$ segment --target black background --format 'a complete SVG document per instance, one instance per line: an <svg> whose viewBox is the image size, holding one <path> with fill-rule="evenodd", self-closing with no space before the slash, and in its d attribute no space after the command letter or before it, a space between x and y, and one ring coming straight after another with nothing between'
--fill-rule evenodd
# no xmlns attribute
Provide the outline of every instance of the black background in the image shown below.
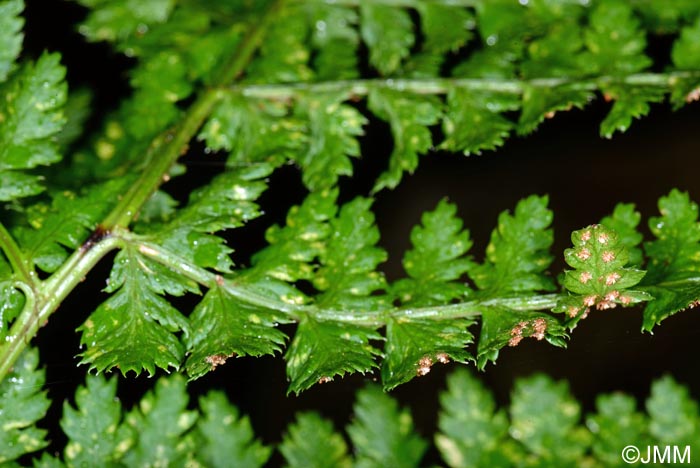
<svg viewBox="0 0 700 468"><path fill-rule="evenodd" d="M569 232L601 219L619 201L635 202L645 219L657 213L656 200L675 186L690 193L693 200L700 200L697 157L700 144L698 129L700 105L691 105L673 114L667 105L655 105L649 117L634 123L630 131L611 140L600 139L597 127L610 106L599 99L585 110L559 114L527 138L511 137L500 150L470 157L435 152L423 157L419 169L394 191L384 191L376 196L375 211L382 234L381 244L389 251L390 261L383 266L389 280L402 276L400 257L409 244L409 232L424 210L432 209L443 196L458 204L460 213L475 242L472 252L480 261L499 212L514 207L518 200L531 194L548 194L555 217L555 253L569 246ZM667 319L653 334L641 334L641 312L640 308L595 311L575 330L567 350L526 339L516 348L503 349L497 363L478 375L495 394L499 403L507 404L514 379L540 371L569 382L573 393L587 411L592 410L597 393L621 390L636 395L642 406L652 380L667 373L689 386L694 397L700 397L700 375L695 364L696 340L700 340L700 319L694 309ZM285 396L287 387L283 358L275 357L237 359L188 386L193 397L214 388L223 389L251 420L256 431L266 443L279 441L285 427L299 410L315 410L335 420L339 428L348 422L355 390L378 377L357 375L313 388L299 396ZM96 93L94 116L87 127L99 128L99 118L129 93L127 72L132 62L103 44L87 44L75 30L85 11L73 4L55 0L27 2L25 56L34 58L45 49L62 52L72 89L86 85ZM47 372L48 390L54 401L49 418L42 424L52 430L53 450L61 450L64 442L57 425L63 400L70 398L84 377L85 367L76 368L78 337L74 330L105 296L100 291L109 272L109 259L105 259L63 304L37 338ZM262 234L269 225L282 222L289 206L302 200L305 194L297 170L288 167L275 174L261 202L267 214L230 237L237 261L245 264L249 255L263 245ZM356 177L341 182L343 200L368 193L376 177L386 165L392 142L386 125L373 119L362 140L363 158L355 163ZM429 439L436 427L437 393L444 385L445 376L455 365L435 366L430 374L399 387L392 394L411 408L419 431ZM129 407L154 383L144 376L119 380L119 397ZM195 149L185 157L194 180L204 180L220 169ZM655 46L654 54L667 54L665 42ZM551 271L561 271L564 266L559 254Z"/></svg>

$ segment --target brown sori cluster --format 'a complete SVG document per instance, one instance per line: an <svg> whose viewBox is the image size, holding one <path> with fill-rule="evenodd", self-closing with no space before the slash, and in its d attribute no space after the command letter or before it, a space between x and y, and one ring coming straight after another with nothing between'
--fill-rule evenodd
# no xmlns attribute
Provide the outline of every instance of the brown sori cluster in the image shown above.
<svg viewBox="0 0 700 468"><path fill-rule="evenodd" d="M695 300L688 303L688 304L685 308L681 309L683 311L694 308L700 306L700 300Z"/></svg>
<svg viewBox="0 0 700 468"><path fill-rule="evenodd" d="M567 310L567 314L570 318L574 318L578 316L582 309L583 309L583 311L581 315L581 319L585 319L588 315L590 311L590 308L588 307L583 308L574 306L569 306Z"/></svg>
<svg viewBox="0 0 700 468"><path fill-rule="evenodd" d="M510 332L511 337L508 343L509 347L517 346L523 338L529 336L539 340L544 339L547 326L546 320L543 318L537 318L530 321L521 321Z"/></svg>
<svg viewBox="0 0 700 468"><path fill-rule="evenodd" d="M234 357L237 354L233 353L229 355L221 354L216 354L205 357L205 361L211 366L211 371L215 370L219 366L225 364L228 358Z"/></svg>
<svg viewBox="0 0 700 468"><path fill-rule="evenodd" d="M631 298L620 294L616 289L608 292L602 297L594 294L582 297L582 307L570 306L567 312L568 316L572 318L578 316L582 312L581 319L586 318L589 312L591 307L595 306L597 310L605 310L615 308L618 301L625 305L631 303ZM608 234L604 232L594 233L590 230L586 230L581 235L581 240L585 246L595 235L595 241L604 246L608 244L610 239ZM616 272L612 272L602 277L596 279L607 286L613 286L621 279L621 275ZM587 247L581 246L575 253L576 257L584 263L593 255ZM592 272L585 270L579 273L578 280L583 284L587 284L594 279ZM601 260L605 263L609 263L615 260L615 252L608 250L601 251ZM596 229L600 226L596 225L591 228Z"/></svg>
<svg viewBox="0 0 700 468"><path fill-rule="evenodd" d="M416 374L419 376L423 376L429 373L434 362L430 356L424 356L418 361ZM435 355L436 360L442 364L446 364L450 362L448 354L441 352Z"/></svg>

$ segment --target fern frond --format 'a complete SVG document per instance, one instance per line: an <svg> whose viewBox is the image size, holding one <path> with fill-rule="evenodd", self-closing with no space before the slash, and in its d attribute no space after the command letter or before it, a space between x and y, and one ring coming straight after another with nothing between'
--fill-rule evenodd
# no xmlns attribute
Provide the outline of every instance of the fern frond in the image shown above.
<svg viewBox="0 0 700 468"><path fill-rule="evenodd" d="M22 30L24 21L20 14L25 6L23 0L7 0L0 3L0 35L0 83L6 80L13 68L21 50L23 37Z"/></svg>
<svg viewBox="0 0 700 468"><path fill-rule="evenodd" d="M566 313L570 319L569 325L572 329L578 321L586 316L592 307L601 310L611 309L619 305L626 306L653 299L648 293L630 288L637 286L645 275L645 271L624 267L629 261L629 254L627 248L619 239L617 233L601 225L593 225L575 232L571 236L574 247L565 251L565 261L576 270L565 272L563 283L568 290L575 294L562 300L556 310Z"/></svg>
<svg viewBox="0 0 700 468"><path fill-rule="evenodd" d="M286 335L276 328L280 323L289 322L288 317L273 310L252 306L241 301L227 291L225 287L211 288L189 317L192 328L191 334L185 336L184 340L188 353L186 364L187 373L190 378L197 378L225 363L228 358L248 355L257 356L272 354L281 351L286 341Z"/></svg>
<svg viewBox="0 0 700 468"><path fill-rule="evenodd" d="M248 417L241 415L237 408L229 403L225 395L220 392L211 392L199 399L199 406L201 414L197 421L195 432L195 436L197 451L196 458L203 466L216 467L236 466L246 468L255 468L262 467L271 455L271 448L263 445L260 441L256 439Z"/></svg>
<svg viewBox="0 0 700 468"><path fill-rule="evenodd" d="M391 466L401 468L417 467L427 447L426 441L414 433L412 418L406 409L400 409L397 403L385 394L378 387L370 386L358 392L355 408L355 420L346 430L355 447L356 460L355 467Z"/></svg>
<svg viewBox="0 0 700 468"><path fill-rule="evenodd" d="M42 419L50 404L45 392L42 388L45 378L43 370L38 370L39 356L38 349L29 349L24 352L22 356L16 363L9 377L0 382L0 425L3 429L0 433L0 462L4 463L11 462L23 455L37 451L49 444L46 438L47 430L36 427L36 422Z"/></svg>
<svg viewBox="0 0 700 468"><path fill-rule="evenodd" d="M317 413L304 413L297 416L296 421L288 427L287 432L279 448L287 463L290 468L323 468L329 466L341 468L351 468L351 461L348 456L346 444L342 436L334 431L332 423L322 418ZM317 444L320 440L324 441L322 445Z"/></svg>
<svg viewBox="0 0 700 468"><path fill-rule="evenodd" d="M118 367L123 374L133 370L138 375L143 369L153 376L156 367L178 369L184 355L184 348L174 333L180 331L189 334L190 326L186 318L162 296L167 294L179 296L187 292L199 292L197 284L175 274L167 268L144 257L136 248L130 247L117 254L106 291L115 293L96 309L78 330L82 332L81 343L88 348L81 354L82 362L99 371L107 370Z"/></svg>
<svg viewBox="0 0 700 468"><path fill-rule="evenodd" d="M70 440L65 449L66 462L77 465L94 463L95 459L105 463L117 463L134 444L135 434L132 429L123 423L122 408L116 396L117 390L117 379L113 378L109 380L93 376L88 376L85 386L77 389L75 396L75 409L66 401L63 406L63 415L61 419L61 427Z"/></svg>
<svg viewBox="0 0 700 468"><path fill-rule="evenodd" d="M126 424L138 437L132 448L124 457L125 464L133 466L138 465L142 466L167 465L179 462L190 465L195 442L192 437L185 436L195 424L199 416L198 412L187 410L189 398L186 391L185 380L178 375L170 379L159 379L154 389L145 395L138 406L133 408L124 418ZM158 450L152 449L158 446Z"/></svg>
<svg viewBox="0 0 700 468"><path fill-rule="evenodd" d="M495 466L517 466L527 459L528 466L618 466L621 450L633 440L636 446L679 445L679 457L700 447L700 416L697 402L690 397L687 389L667 375L653 382L644 413L637 411L635 398L618 392L597 397L595 411L582 416L581 404L573 398L566 383L540 374L516 379L509 406L497 406L493 396L474 376L461 368L449 376L446 390L441 391L438 430L433 442L445 465L451 468L485 468ZM62 467L95 460L116 465L174 465L260 468L272 457L272 447L263 445L252 430L256 423L243 414L219 391L212 391L198 399L198 404L189 405L184 379L177 375L164 377L129 411L118 402L117 377L107 381L103 376L88 376L86 383L75 392L75 407L65 402L60 424L69 442L62 451L51 455L43 451L45 431L35 426L45 415L49 403L40 389L45 371L36 369L37 352L30 350L15 373L16 379L6 380L0 387L4 397L0 404L5 429L1 435L0 460L17 467L19 457L40 467ZM351 420L343 435L319 413L303 412L287 428L278 449L290 467L363 466L418 467L431 446L415 429L411 411L373 384L358 391ZM423 403L432 405L428 396ZM348 447L344 434L352 445Z"/></svg>
<svg viewBox="0 0 700 468"><path fill-rule="evenodd" d="M700 224L698 220L698 205L690 199L687 193L674 190L660 199L658 205L661 216L649 218L649 228L656 240L644 244L645 252L649 258L648 267L649 272L644 284L655 300L649 303L644 311L643 330L650 331L663 320L681 310L696 306L700 296L700 286L695 279L700 266L697 261L700 251Z"/></svg>
<svg viewBox="0 0 700 468"><path fill-rule="evenodd" d="M44 54L34 63L28 63L12 74L9 80L0 86L0 95L4 97L0 102L0 114L2 122L0 129L0 201L7 201L38 194L44 190L43 177L32 170L39 167L51 165L59 161L61 157L53 137L59 133L65 121L62 109L66 101L67 87L65 80L65 69L59 64L60 56L56 54Z"/></svg>

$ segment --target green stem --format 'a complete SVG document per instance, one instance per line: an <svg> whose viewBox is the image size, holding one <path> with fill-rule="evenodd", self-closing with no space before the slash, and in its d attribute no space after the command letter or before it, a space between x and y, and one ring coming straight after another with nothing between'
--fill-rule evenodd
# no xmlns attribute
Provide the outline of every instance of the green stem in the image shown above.
<svg viewBox="0 0 700 468"><path fill-rule="evenodd" d="M389 89L420 94L445 94L455 88L470 89L476 91L488 91L509 94L522 94L527 88L552 88L563 86L573 90L594 91L612 85L620 85L670 88L677 80L693 78L700 80L700 71L677 71L668 73L643 73L619 76L601 76L589 79L571 78L539 78L528 80L509 80L466 78L402 79L364 79L307 83L276 84L268 85L234 85L229 90L247 97L281 100L286 100L292 98L299 93L317 93L336 92L346 90L349 96L365 96L373 89Z"/></svg>
<svg viewBox="0 0 700 468"><path fill-rule="evenodd" d="M139 178L130 188L100 226L107 235L104 239L87 249L82 248L75 251L57 272L43 283L37 282L25 263L20 250L5 228L0 223L0 248L5 252L13 268L22 281L31 286L30 290L22 288L26 296L25 306L9 330L5 343L0 344L0 381L3 380L38 329L85 276L107 253L119 246L122 241L117 237L109 235L111 230L128 226L145 203L162 182L168 171L182 153L210 113L216 101L224 95L220 89L239 76L244 70L262 41L266 29L283 6L284 0L275 0L270 6L261 20L251 28L231 59L222 66L213 87L205 90L190 107L179 124L156 137L150 145L146 158L149 162ZM43 295L28 294L35 290L41 290Z"/></svg>
<svg viewBox="0 0 700 468"><path fill-rule="evenodd" d="M105 231L109 231L117 226L128 226L148 199L163 182L164 177L192 138L211 111L220 94L208 89L191 107L180 124L174 130L170 130L164 135L159 135L149 149L146 158L150 162L141 175L134 183L103 222L102 226Z"/></svg>
<svg viewBox="0 0 700 468"><path fill-rule="evenodd" d="M86 251L79 250L66 261L42 286L46 294L38 297L25 290L26 301L24 307L8 332L5 342L0 347L0 382L4 379L29 341L68 295L84 278L87 273L109 252L121 244L121 240L114 237L109 237L93 246L90 250Z"/></svg>
<svg viewBox="0 0 700 468"><path fill-rule="evenodd" d="M107 232L117 226L127 227L150 197L162 183L169 170L183 152L211 112L214 105L224 95L219 89L240 76L260 45L266 30L283 6L283 0L278 0L273 2L259 22L251 28L230 60L222 66L211 88L204 91L193 103L180 123L157 137L150 146L146 159L149 163L138 180L134 183L107 217L102 225Z"/></svg>
<svg viewBox="0 0 700 468"><path fill-rule="evenodd" d="M208 288L223 287L231 295L249 304L284 313L296 320L306 314L325 320L331 320L359 325L376 327L386 324L387 315L396 318L425 319L450 319L480 316L485 307L501 307L516 311L551 310L564 295L558 294L534 295L470 300L461 303L430 307L410 308L393 308L375 311L322 309L312 305L300 305L288 303L259 294L234 280L229 280L207 270L193 265L179 256L155 244L148 242L137 236L124 231L118 231L114 234L126 242L136 245L141 253L176 272Z"/></svg>
<svg viewBox="0 0 700 468"><path fill-rule="evenodd" d="M0 248L4 253L8 260L16 276L16 279L28 285L34 290L37 280L35 271L28 261L26 261L19 247L14 239L1 222L0 224Z"/></svg>

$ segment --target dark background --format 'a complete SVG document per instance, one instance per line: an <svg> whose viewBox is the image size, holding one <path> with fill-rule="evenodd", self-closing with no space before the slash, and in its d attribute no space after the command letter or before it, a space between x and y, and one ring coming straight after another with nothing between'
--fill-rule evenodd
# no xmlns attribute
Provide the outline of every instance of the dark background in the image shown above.
<svg viewBox="0 0 700 468"><path fill-rule="evenodd" d="M700 200L697 157L700 141L697 136L700 105L691 105L673 114L667 105L654 105L650 117L634 123L630 131L607 141L598 136L598 126L610 106L599 100L584 111L577 110L557 115L528 138L511 137L500 150L470 157L440 153L425 155L415 175L406 177L395 191L383 191L376 196L375 212L390 259L384 268L389 280L402 276L400 257L409 244L409 233L424 211L432 209L443 196L456 203L475 242L472 253L480 260L500 211L513 208L518 200L533 193L550 195L550 205L555 214L555 253L569 246L569 232L600 220L619 201L635 202L646 220L657 213L656 200L675 186L690 193L693 200ZM653 334L641 334L641 309L618 309L594 312L576 328L567 350L526 339L516 348L503 349L496 365L490 365L479 375L501 404L507 404L514 379L540 371L569 382L573 393L587 411L593 408L595 395L619 389L637 395L641 406L652 380L667 373L689 387L694 398L700 398L700 375L694 362L697 341L700 337L700 318L693 309L666 320ZM224 389L234 403L250 416L256 432L267 443L279 441L284 428L300 410L315 410L335 420L339 428L348 422L355 391L378 375L356 375L315 387L299 396L285 397L287 383L282 357L235 359L189 386L193 397L213 388ZM32 58L45 49L62 52L72 88L89 87L95 92L95 117L88 125L98 128L101 114L116 107L120 99L128 94L127 71L133 62L112 52L107 44L88 44L74 31L85 12L74 4L59 1L28 1L25 54ZM82 383L85 367L76 368L78 337L74 330L104 297L100 292L109 271L109 261L104 262L80 285L41 331L37 340L47 372L48 390L55 403L45 425L53 431L53 450L62 450L63 439L57 428L63 399L71 398L77 385ZM267 214L231 236L231 246L237 250L236 260L245 263L249 255L263 245L262 234L269 225L282 222L289 205L302 201L304 193L297 170L287 167L274 175L261 203ZM392 145L387 125L373 119L362 141L363 159L355 162L356 177L341 182L343 198L368 194L377 175L384 169ZM411 408L419 431L429 438L436 426L437 395L454 364L434 367L430 374L399 387L392 394ZM139 377L119 380L119 395L130 406L150 387L154 379ZM201 161L209 156L193 153L186 156L191 175L205 179L221 168ZM551 271L560 272L564 266L559 254Z"/></svg>

